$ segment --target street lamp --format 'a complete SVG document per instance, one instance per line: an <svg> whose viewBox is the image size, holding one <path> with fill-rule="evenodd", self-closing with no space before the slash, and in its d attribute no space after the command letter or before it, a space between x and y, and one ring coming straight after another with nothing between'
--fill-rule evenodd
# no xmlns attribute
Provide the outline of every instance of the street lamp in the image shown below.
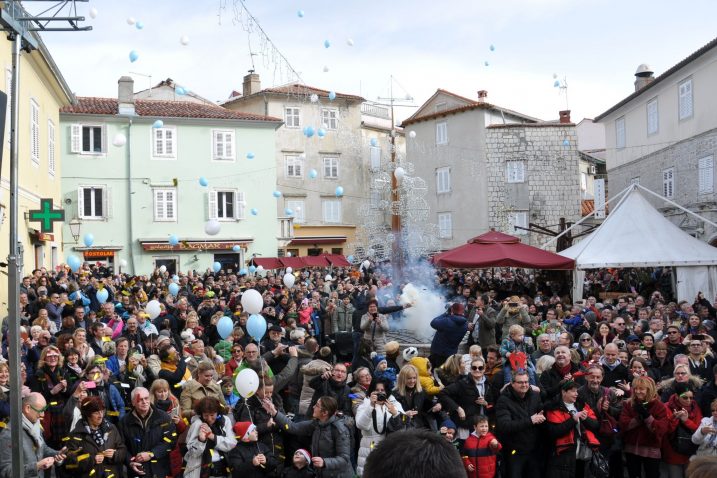
<svg viewBox="0 0 717 478"><path fill-rule="evenodd" d="M80 236L81 222L78 217L74 217L68 224L71 234L74 239L76 244L78 241Z"/></svg>

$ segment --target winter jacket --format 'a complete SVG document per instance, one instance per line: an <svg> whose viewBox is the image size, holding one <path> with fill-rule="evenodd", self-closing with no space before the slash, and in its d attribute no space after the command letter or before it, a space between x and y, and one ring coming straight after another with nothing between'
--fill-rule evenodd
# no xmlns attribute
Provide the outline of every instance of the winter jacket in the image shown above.
<svg viewBox="0 0 717 478"><path fill-rule="evenodd" d="M340 332L352 332L352 317L355 309L349 302L348 306L344 306L343 302L338 305L330 316L331 332L333 334Z"/></svg>
<svg viewBox="0 0 717 478"><path fill-rule="evenodd" d="M288 420L284 414L279 411L274 418L281 428L293 435L311 437L311 446L309 451L313 457L323 457L324 465L319 471L321 478L352 478L354 475L350 460L351 452L349 431L340 419L334 416L323 422L316 420L305 421L296 423Z"/></svg>
<svg viewBox="0 0 717 478"><path fill-rule="evenodd" d="M213 397L219 400L222 405L226 407L226 404L221 387L214 381L210 382L208 386L204 386L194 379L191 379L185 383L180 396L180 404L182 411L184 417L189 418L194 414L193 409L194 404L203 398L208 397Z"/></svg>
<svg viewBox="0 0 717 478"><path fill-rule="evenodd" d="M40 474L37 468L37 463L44 458L57 455L57 451L49 447L45 442L43 438L42 428L39 422L33 426L37 428L34 436L28 428L30 422L23 419L23 429L21 435L21 443L23 459L23 477L28 478L38 477ZM10 425L8 424L4 429L0 430L0 478L14 478L12 474L12 441Z"/></svg>
<svg viewBox="0 0 717 478"><path fill-rule="evenodd" d="M475 339L477 336L477 341L484 351L489 345L496 345L496 311L490 307L486 307L483 313L479 315L477 326L472 333ZM474 317L469 314L470 321L472 321Z"/></svg>
<svg viewBox="0 0 717 478"><path fill-rule="evenodd" d="M203 442L199 440L199 428L203 422L199 416L193 416L187 435L187 452L184 457L186 462L184 474L184 478L199 478L200 476L203 457L206 447L210 446L211 453L221 453L225 456L231 450L236 446L237 442L229 419L225 416L221 417L217 417L217 421L212 429L219 428L219 433L215 433L215 440Z"/></svg>
<svg viewBox="0 0 717 478"><path fill-rule="evenodd" d="M468 323L466 318L462 316L449 314L446 313L433 319L430 324L436 331L431 344L431 354L442 356L447 356L456 354L460 343L465 336L468 330Z"/></svg>
<svg viewBox="0 0 717 478"><path fill-rule="evenodd" d="M678 418L674 416L674 411L684 408L678 401L677 395L673 394L665 405L669 412L669 424L668 429L663 438L662 447L662 460L668 464L675 464L683 465L689 462L690 456L684 455L677 453L672 445L673 441L673 437L679 427L685 427L692 435L696 431L702 419L702 414L697 403L693 400L686 409L688 412L688 418L683 422Z"/></svg>
<svg viewBox="0 0 717 478"><path fill-rule="evenodd" d="M234 408L234 414L235 422L245 422L250 421L256 426L259 437L259 441L269 447L280 463L283 463L285 458L284 441L282 430L274 419L274 425L268 425L271 417L266 411L257 395L254 395ZM283 402L280 396L276 393L271 396L274 406L278 411L283 412Z"/></svg>
<svg viewBox="0 0 717 478"><path fill-rule="evenodd" d="M663 403L667 403L670 397L675 393L674 390L675 377L661 381L657 386L657 390L660 398ZM700 377L692 375L688 380L694 393L695 401L700 404L701 401L701 390L704 382Z"/></svg>
<svg viewBox="0 0 717 478"><path fill-rule="evenodd" d="M169 414L163 411L153 407L151 415L144 425L134 411L124 416L118 426L127 448L128 463L131 458L142 452L152 452L153 456L151 461L143 463L144 472L149 476L165 477L170 474L170 463L169 454L174 447L176 442L175 426ZM128 467L129 477L138 476Z"/></svg>
<svg viewBox="0 0 717 478"><path fill-rule="evenodd" d="M502 326L502 337L509 337L509 330L512 325L517 324L522 326L527 329L529 328L531 321L527 309L521 306L516 314L511 314L508 307L504 306L498 313L496 320L497 324Z"/></svg>
<svg viewBox="0 0 717 478"><path fill-rule="evenodd" d="M105 384L98 385L97 388L88 390L88 395L93 396L100 396L104 401L106 409L106 416L108 420L114 424L120 423L118 422L125 414L125 402L116 386L111 383L103 383Z"/></svg>
<svg viewBox="0 0 717 478"><path fill-rule="evenodd" d="M542 410L543 406L539 393L529 389L522 399L514 390L510 384L500 395L495 406L496 428L499 433L499 438L504 447L519 454L529 454L535 451L540 444L539 426L532 424L531 416Z"/></svg>
<svg viewBox="0 0 717 478"><path fill-rule="evenodd" d="M702 388L699 400L698 402L700 406L703 416L707 417L711 415L711 404L717 397L717 382L713 379Z"/></svg>
<svg viewBox="0 0 717 478"><path fill-rule="evenodd" d="M420 428L429 429L429 427L426 416L432 407L432 401L427 398L424 391L416 392L415 389L411 392L407 391L408 393L404 396L400 395L398 389L393 391L393 395L397 401L401 404L402 409L405 411L415 410L419 413L412 418L406 416L407 428Z"/></svg>
<svg viewBox="0 0 717 478"><path fill-rule="evenodd" d="M460 377L459 380L443 389L438 396L444 410L450 413L451 418L458 426L469 430L473 428L472 419L478 415L493 416L494 404L490 402L492 396L489 381L482 376L482 383L478 384L483 387L482 395L488 403L488 406L480 406L475 401L481 396L474 380L471 376ZM457 410L460 406L465 412L465 419L461 420L458 415Z"/></svg>
<svg viewBox="0 0 717 478"><path fill-rule="evenodd" d="M373 449L384 439L389 432L397 431L403 428L403 422L402 418L403 410L400 403L392 396L388 396L388 400L396 407L396 415L392 416L388 410L387 405L375 405L372 408L370 398L365 398L363 403L359 406L356 415L356 426L360 430L362 436L358 453L357 468L357 474L361 476L368 456Z"/></svg>
<svg viewBox="0 0 717 478"><path fill-rule="evenodd" d="M665 406L659 399L655 398L646 405L649 416L644 420L639 416L633 404L634 399L624 401L619 421L623 442L623 450L628 453L648 458L661 458L661 448L662 440L669 427L669 412Z"/></svg>
<svg viewBox="0 0 717 478"><path fill-rule="evenodd" d="M466 440L461 453L468 478L495 478L496 472L497 452L503 448L499 442L497 448L491 448L489 445L492 440L497 438L493 434L489 432L484 436L477 436L474 431ZM469 471L468 465L473 465L473 471Z"/></svg>
<svg viewBox="0 0 717 478"><path fill-rule="evenodd" d="M427 358L423 357L414 357L410 363L416 367L418 371L419 379L422 388L428 397L436 396L441 390L440 386L436 386L433 378L428 370L429 362Z"/></svg>
<svg viewBox="0 0 717 478"><path fill-rule="evenodd" d="M604 371L602 385L608 387L616 387L616 381L629 383L629 375L627 367L623 364L618 362L616 365L612 366L608 365L604 360L601 356L600 363Z"/></svg>
<svg viewBox="0 0 717 478"><path fill-rule="evenodd" d="M576 433L576 423L572 416L565 405L562 400L551 404L546 412L546 430L551 439L554 440L554 446L556 454L559 455L568 451L573 452L576 448L578 436ZM586 404L579 401L574 404L579 412L583 410L587 412L587 418L580 421L580 434L585 441L593 448L599 447L600 443L595 434L599 428L599 423L594 411Z"/></svg>
<svg viewBox="0 0 717 478"><path fill-rule="evenodd" d="M275 472L278 466L278 461L271 451L269 447L262 443L256 442L246 442L240 441L227 455L227 460L232 471L232 477L237 478L258 478L271 476L275 476ZM266 459L266 463L261 466L256 466L251 462L257 454L263 454Z"/></svg>
<svg viewBox="0 0 717 478"><path fill-rule="evenodd" d="M551 401L560 395L560 387L564 377L559 370L557 364L554 364L551 368L545 371L541 374L539 378L542 397L545 402L549 402ZM581 372L579 366L572 362L570 364L570 373L573 377L573 381L582 386L586 383L582 376L576 376L576 372Z"/></svg>
<svg viewBox="0 0 717 478"><path fill-rule="evenodd" d="M372 344L372 349L381 355L385 355L385 351L384 348L387 341L385 335L390 329L387 316L385 315L379 314L377 320L371 320L374 318L369 314L367 313L362 316L360 325L361 331L365 332L362 338Z"/></svg>
<svg viewBox="0 0 717 478"><path fill-rule="evenodd" d="M92 477L96 478L107 477L112 474L116 477L121 476L123 466L127 458L127 450L123 439L116 426L105 420L101 426L107 430L104 434L105 442L102 448L98 446L87 429L87 425L84 420L80 420L71 434L67 444L67 457L64 462L64 468L72 477L85 478ZM113 458L105 458L101 464L95 464L95 456L108 449L115 449Z"/></svg>
<svg viewBox="0 0 717 478"><path fill-rule="evenodd" d="M314 394L314 390L310 385L311 381L318 375L320 375L327 371L330 371L332 368L330 364L323 360L317 359L309 362L301 368L301 373L303 376L303 385L301 386L301 390L299 408L299 414L306 415L310 409L312 398Z"/></svg>
<svg viewBox="0 0 717 478"><path fill-rule="evenodd" d="M352 403L349 396L351 392L349 387L345 381L337 383L331 376L329 379L324 380L322 376L317 376L312 379L309 385L314 390L309 409L315 405L321 397L328 396L336 398L338 406L337 411L342 412L348 417L352 416Z"/></svg>
<svg viewBox="0 0 717 478"><path fill-rule="evenodd" d="M696 452L696 456L717 456L717 433L713 433L705 435L702 432L703 427L710 426L717 429L717 422L710 416L703 417L692 437L692 442L699 446Z"/></svg>

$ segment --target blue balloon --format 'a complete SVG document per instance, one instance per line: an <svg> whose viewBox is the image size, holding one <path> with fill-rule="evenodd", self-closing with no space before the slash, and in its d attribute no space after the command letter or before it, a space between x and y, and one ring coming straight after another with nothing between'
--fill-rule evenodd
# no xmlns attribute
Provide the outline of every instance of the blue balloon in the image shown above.
<svg viewBox="0 0 717 478"><path fill-rule="evenodd" d="M559 80L555 80L553 86L557 88L558 87L560 87L560 83Z"/></svg>
<svg viewBox="0 0 717 478"><path fill-rule="evenodd" d="M335 193L336 197L340 197L343 196L344 192L344 191L343 187L339 186L337 186L335 190Z"/></svg>
<svg viewBox="0 0 717 478"><path fill-rule="evenodd" d="M378 144L378 140L375 138L371 138L370 140L370 144L372 147L376 147Z"/></svg>
<svg viewBox="0 0 717 478"><path fill-rule="evenodd" d="M492 43L489 48L491 52L492 51L495 51L495 47Z"/></svg>
<svg viewBox="0 0 717 478"><path fill-rule="evenodd" d="M250 265L248 269L248 272L252 274L256 272L256 267L254 265Z"/></svg>
<svg viewBox="0 0 717 478"><path fill-rule="evenodd" d="M309 138L313 137L313 136L315 132L314 128L311 126L307 126L304 130L304 134Z"/></svg>
<svg viewBox="0 0 717 478"><path fill-rule="evenodd" d="M336 93L334 91L330 91L328 95L329 100L333 101L336 97Z"/></svg>
<svg viewBox="0 0 717 478"><path fill-rule="evenodd" d="M310 179L314 179L318 176L318 172L314 169L311 169L308 174L308 175Z"/></svg>
<svg viewBox="0 0 717 478"><path fill-rule="evenodd" d="M488 61L484 61L484 66L487 66L485 67L489 66L489 62Z"/></svg>
<svg viewBox="0 0 717 478"><path fill-rule="evenodd" d="M317 132L317 136L320 138L323 138L326 134L326 130L323 128L319 128Z"/></svg>
<svg viewBox="0 0 717 478"><path fill-rule="evenodd" d="M225 339L232 333L233 329L233 322L231 318L227 316L223 316L217 323L217 331L221 338Z"/></svg>
<svg viewBox="0 0 717 478"><path fill-rule="evenodd" d="M176 297L178 295L179 291L180 288L178 284L174 283L170 283L168 287L169 292L172 296Z"/></svg>
<svg viewBox="0 0 717 478"><path fill-rule="evenodd" d="M83 238L84 243L86 247L90 247L92 246L94 242L94 238L93 234L89 233L86 233Z"/></svg>
<svg viewBox="0 0 717 478"><path fill-rule="evenodd" d="M255 154L252 152L248 152L246 156L248 160L253 160L255 158Z"/></svg>
<svg viewBox="0 0 717 478"><path fill-rule="evenodd" d="M265 333L267 328L267 324L265 319L262 315L258 314L252 314L247 321L246 327L249 334L252 337L258 342L261 340Z"/></svg>
<svg viewBox="0 0 717 478"><path fill-rule="evenodd" d="M331 46L331 42L327 39L328 40L324 40L323 44L325 48L329 48Z"/></svg>
<svg viewBox="0 0 717 478"><path fill-rule="evenodd" d="M139 57L138 53L134 50L132 50L129 54L129 58L131 62L135 62Z"/></svg>
<svg viewBox="0 0 717 478"><path fill-rule="evenodd" d="M563 146L567 147L568 145L569 147L570 143L568 139L566 137L563 142Z"/></svg>
<svg viewBox="0 0 717 478"><path fill-rule="evenodd" d="M285 209L285 214L288 216L293 216L294 212L292 209L288 208Z"/></svg>
<svg viewBox="0 0 717 478"><path fill-rule="evenodd" d="M178 245L179 244L179 240L177 236L175 234L171 234L168 239L169 244L173 247Z"/></svg>
<svg viewBox="0 0 717 478"><path fill-rule="evenodd" d="M72 255L67 258L67 263L70 267L73 272L77 272L81 266L83 262L76 256Z"/></svg>
<svg viewBox="0 0 717 478"><path fill-rule="evenodd" d="M179 280L179 276L175 274L175 275L172 276L172 280L176 282L180 281Z"/></svg>
<svg viewBox="0 0 717 478"><path fill-rule="evenodd" d="M348 257L347 255L347 260L348 262L353 263L354 261L354 257L353 255L349 255Z"/></svg>
<svg viewBox="0 0 717 478"><path fill-rule="evenodd" d="M220 271L222 267L221 263L217 262L214 262L212 268L215 273L219 272Z"/></svg>
<svg viewBox="0 0 717 478"><path fill-rule="evenodd" d="M175 93L180 96L185 95L187 94L187 90L185 88L181 87L175 87Z"/></svg>
<svg viewBox="0 0 717 478"><path fill-rule="evenodd" d="M158 129L163 127L164 126L163 121L158 119L153 123L152 128Z"/></svg>
<svg viewBox="0 0 717 478"><path fill-rule="evenodd" d="M203 176L199 178L199 184L204 187L208 186L208 180L204 177Z"/></svg>
<svg viewBox="0 0 717 478"><path fill-rule="evenodd" d="M239 270L239 274L242 275L247 275L248 271L246 268L242 268Z"/></svg>
<svg viewBox="0 0 717 478"><path fill-rule="evenodd" d="M98 290L96 293L96 297L97 301L101 304L103 304L108 300L109 294L108 290L103 288L103 289Z"/></svg>
<svg viewBox="0 0 717 478"><path fill-rule="evenodd" d="M142 30L144 27L144 26L143 22L139 21L138 20L135 24L135 25L138 30Z"/></svg>
<svg viewBox="0 0 717 478"><path fill-rule="evenodd" d="M299 18L303 18L305 14L303 10L299 10L297 11L297 15Z"/></svg>
<svg viewBox="0 0 717 478"><path fill-rule="evenodd" d="M241 246L237 245L235 245L232 247L232 251L237 253L241 251Z"/></svg>
<svg viewBox="0 0 717 478"><path fill-rule="evenodd" d="M272 193L272 195L276 198L277 198L281 197L282 193L279 191L277 190Z"/></svg>
<svg viewBox="0 0 717 478"><path fill-rule="evenodd" d="M254 208L252 208L250 212L254 216L258 215L259 212L258 209Z"/></svg>

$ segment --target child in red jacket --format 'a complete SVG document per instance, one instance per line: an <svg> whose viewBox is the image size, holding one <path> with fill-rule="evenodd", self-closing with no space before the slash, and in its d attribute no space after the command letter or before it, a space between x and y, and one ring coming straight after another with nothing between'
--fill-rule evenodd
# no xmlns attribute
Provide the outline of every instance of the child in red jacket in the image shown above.
<svg viewBox="0 0 717 478"><path fill-rule="evenodd" d="M489 430L489 425L488 418L484 416L476 416L473 421L474 427L474 431L466 440L463 447L463 459L468 478L495 478L496 474L497 452L501 450L502 446L493 434Z"/></svg>

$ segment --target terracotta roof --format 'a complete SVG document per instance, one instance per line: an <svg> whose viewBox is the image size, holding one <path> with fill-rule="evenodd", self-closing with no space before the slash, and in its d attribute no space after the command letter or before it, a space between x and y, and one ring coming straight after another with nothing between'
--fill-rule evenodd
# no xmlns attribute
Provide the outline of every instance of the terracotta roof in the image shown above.
<svg viewBox="0 0 717 478"><path fill-rule="evenodd" d="M297 83L293 84L277 87L263 89L256 93L238 98L233 98L224 103L225 104L233 102L241 99L250 98L257 95L269 94L303 96L308 96L315 94L319 96L328 98L329 91ZM351 101L362 102L366 101L362 96L347 94L335 92L337 98L350 100Z"/></svg>
<svg viewBox="0 0 717 478"><path fill-rule="evenodd" d="M657 77L650 83L641 89L636 91L603 113L595 117L594 121L598 122L606 116L613 112L650 89L671 75L717 46L717 37L711 41Z"/></svg>
<svg viewBox="0 0 717 478"><path fill-rule="evenodd" d="M232 111L221 107L191 102L159 100L150 100L136 99L135 106L137 115L146 117L191 118L220 119L277 122L281 122L281 119L268 116ZM114 98L78 97L74 104L61 108L60 113L71 114L112 115L118 114L118 100Z"/></svg>
<svg viewBox="0 0 717 478"><path fill-rule="evenodd" d="M582 217L584 217L588 215L594 211L594 200L590 199L585 199L581 201L581 213Z"/></svg>
<svg viewBox="0 0 717 478"><path fill-rule="evenodd" d="M542 122L538 123L520 123L500 124L496 124L485 126L489 129L506 128L516 128L529 127L533 128L554 127L572 127L576 125L573 123L568 123L546 122Z"/></svg>

